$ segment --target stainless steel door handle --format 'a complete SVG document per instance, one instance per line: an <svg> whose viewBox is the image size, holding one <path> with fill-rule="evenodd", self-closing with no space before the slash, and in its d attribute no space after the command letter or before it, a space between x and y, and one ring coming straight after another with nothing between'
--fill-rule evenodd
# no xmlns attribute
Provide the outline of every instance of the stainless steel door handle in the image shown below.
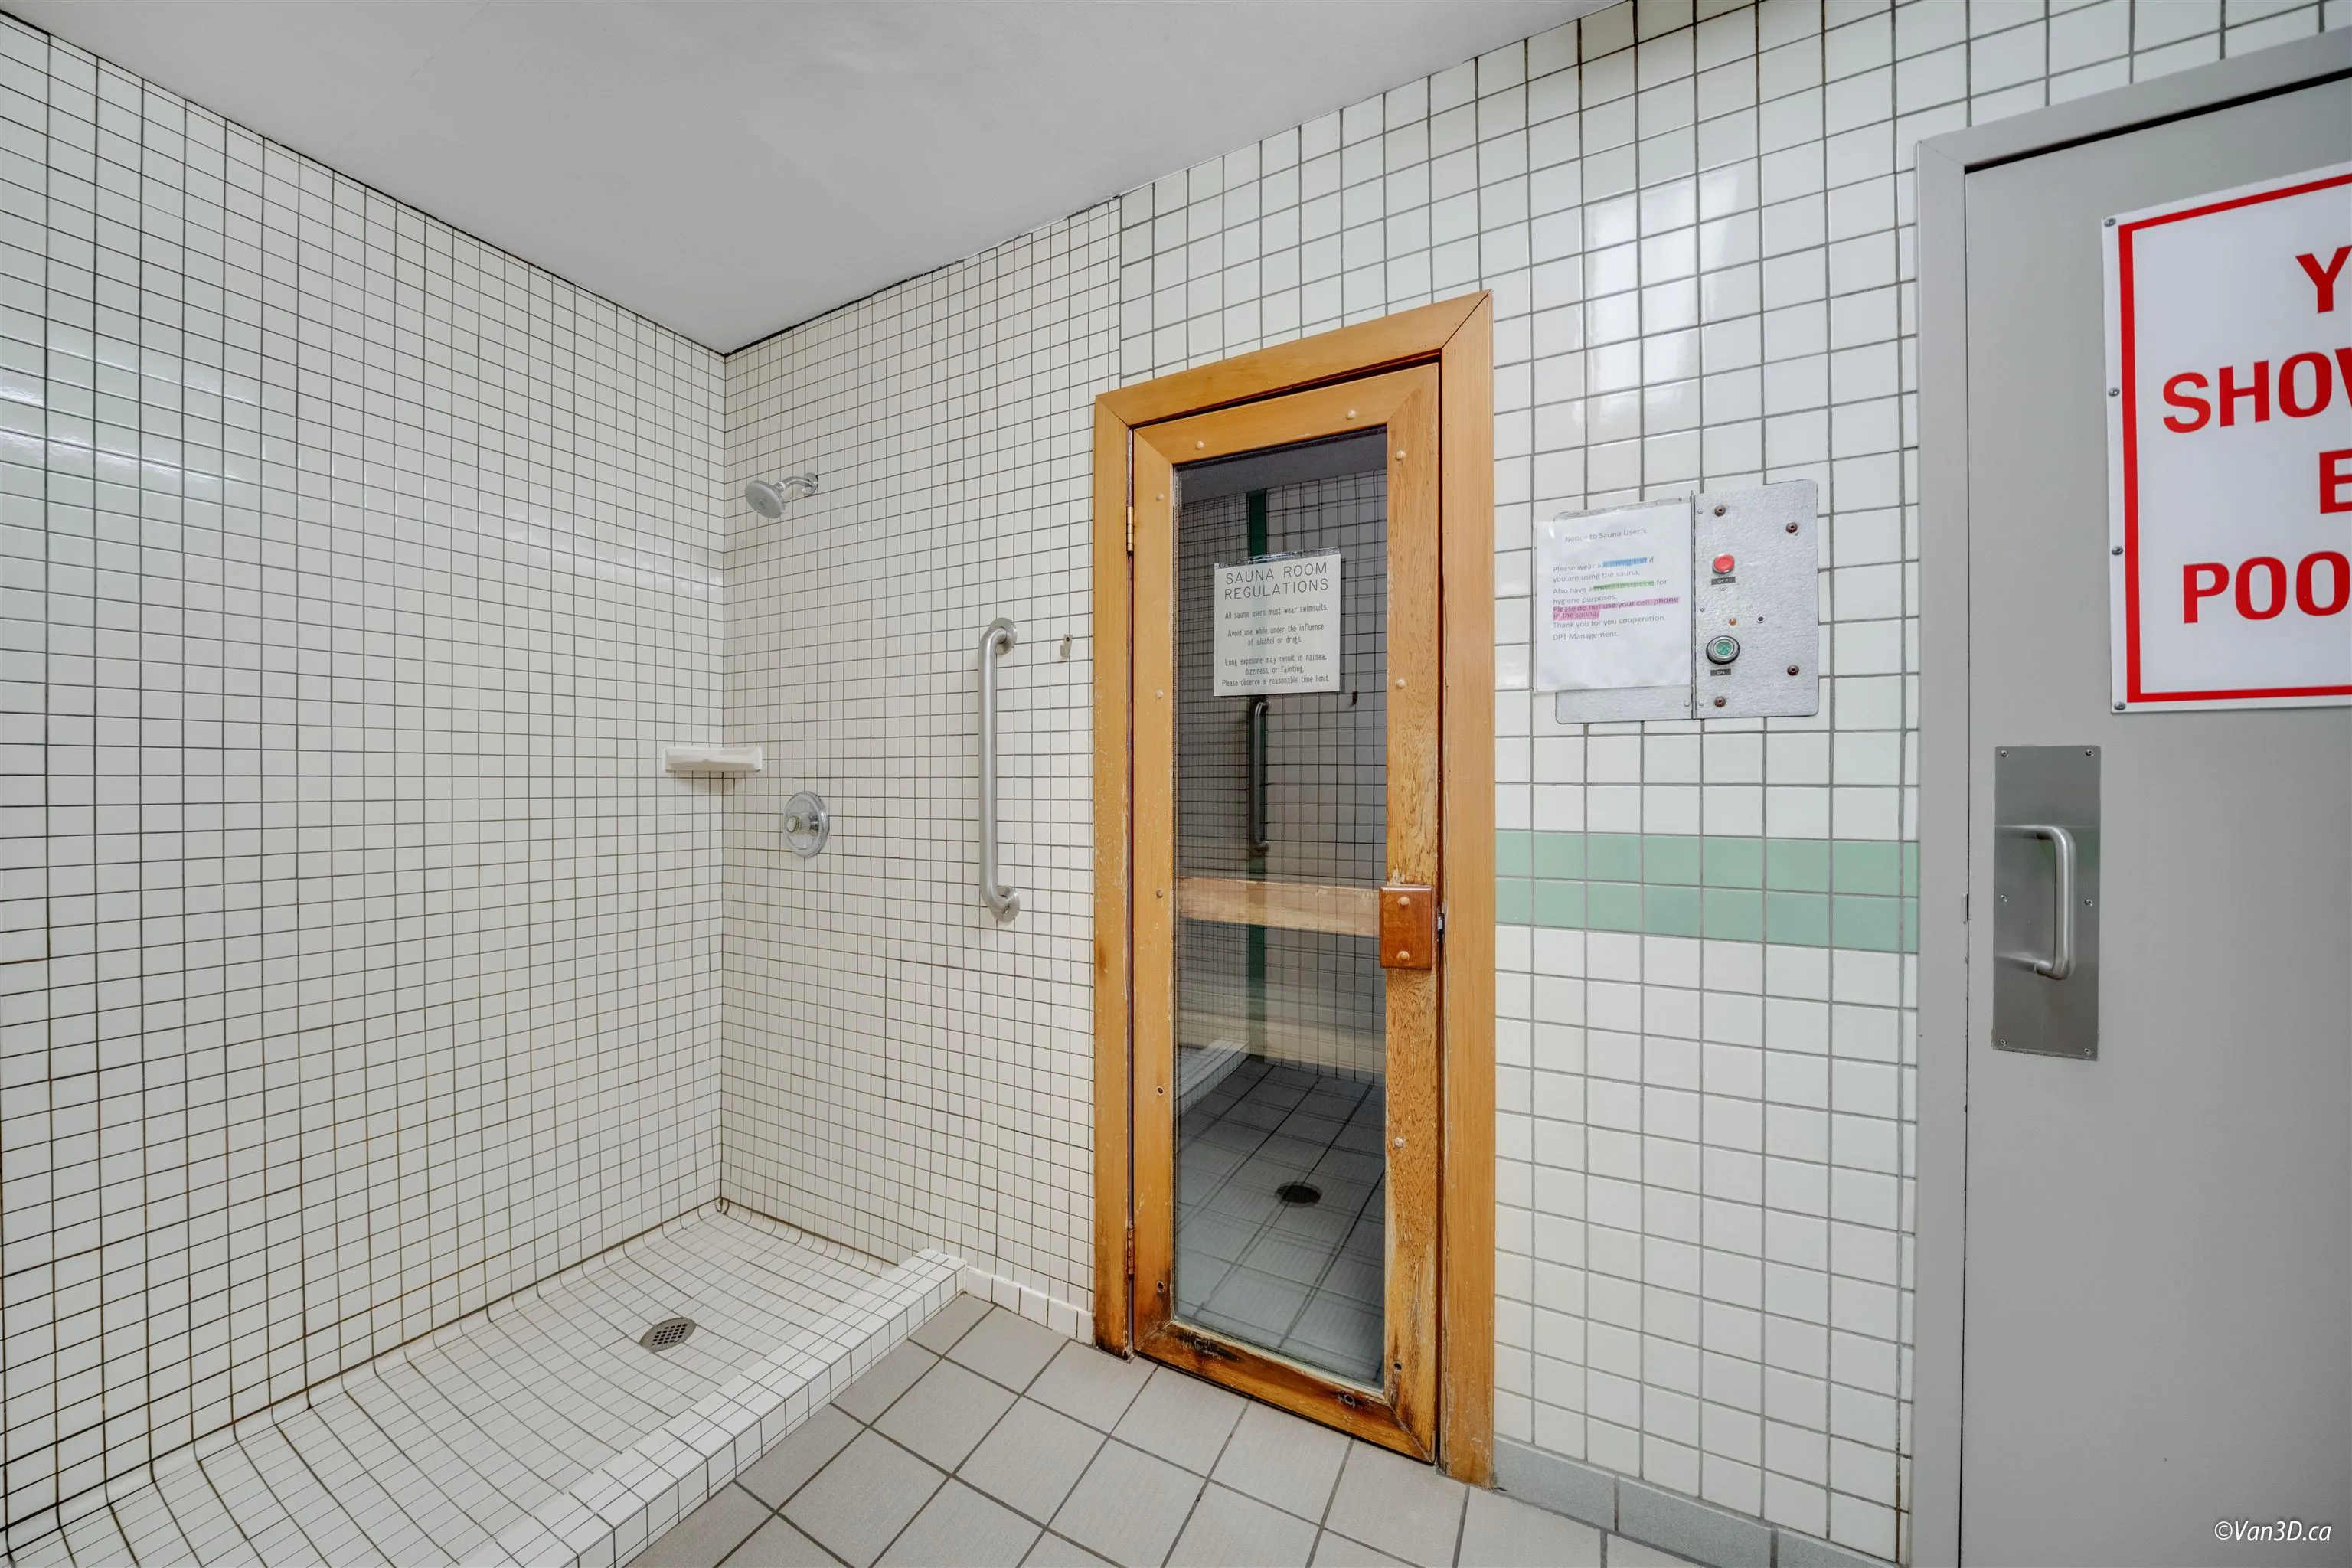
<svg viewBox="0 0 2352 1568"><path fill-rule="evenodd" d="M2097 1060L2102 913L2101 747L2079 745L1997 746L1992 759L1990 884L1991 906L1990 1044L1994 1049L2090 1061Z"/></svg>
<svg viewBox="0 0 2352 1568"><path fill-rule="evenodd" d="M2075 837L2068 828L2052 824L2014 825L2007 830L2052 843L2054 858L2052 953L2047 960L2030 960L2036 973L2053 980L2065 980L2074 972L2076 942L2076 886L2078 858Z"/></svg>
<svg viewBox="0 0 2352 1568"><path fill-rule="evenodd" d="M979 647L980 727L979 811L980 815L980 890L985 903L999 920L1012 920L1019 911L1018 893L998 881L997 817L998 814L996 656L1012 648L1017 640L1012 621L1000 616L985 630Z"/></svg>

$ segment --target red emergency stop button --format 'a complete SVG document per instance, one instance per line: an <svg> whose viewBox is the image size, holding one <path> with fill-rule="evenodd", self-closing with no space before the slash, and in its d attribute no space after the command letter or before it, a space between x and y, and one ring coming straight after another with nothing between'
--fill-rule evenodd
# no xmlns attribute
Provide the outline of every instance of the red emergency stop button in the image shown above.
<svg viewBox="0 0 2352 1568"><path fill-rule="evenodd" d="M1732 574L1736 563L1734 555L1725 552L1715 557L1712 563L1713 573L1717 575L1727 575Z"/></svg>

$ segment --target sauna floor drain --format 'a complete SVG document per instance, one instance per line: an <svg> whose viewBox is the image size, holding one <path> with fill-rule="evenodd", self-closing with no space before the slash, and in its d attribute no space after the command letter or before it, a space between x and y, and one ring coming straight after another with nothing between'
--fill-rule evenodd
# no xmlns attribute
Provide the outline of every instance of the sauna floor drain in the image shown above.
<svg viewBox="0 0 2352 1568"><path fill-rule="evenodd" d="M1278 1187L1276 1194L1284 1204L1295 1205L1310 1205L1319 1203L1322 1194L1319 1188L1308 1183L1289 1183Z"/></svg>
<svg viewBox="0 0 2352 1568"><path fill-rule="evenodd" d="M693 1334L697 1326L693 1320L681 1316L668 1319L652 1325L640 1336L638 1342L641 1346L656 1352L665 1351L682 1342Z"/></svg>

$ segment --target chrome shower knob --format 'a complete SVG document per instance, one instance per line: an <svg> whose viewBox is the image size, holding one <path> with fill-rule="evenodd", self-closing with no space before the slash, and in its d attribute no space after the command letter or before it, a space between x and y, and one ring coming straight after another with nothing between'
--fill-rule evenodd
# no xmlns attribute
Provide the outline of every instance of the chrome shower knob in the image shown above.
<svg viewBox="0 0 2352 1568"><path fill-rule="evenodd" d="M801 791L793 795L785 806L782 828L787 846L795 856L803 858L812 858L821 851L829 838L830 824L829 811L820 796L809 791Z"/></svg>

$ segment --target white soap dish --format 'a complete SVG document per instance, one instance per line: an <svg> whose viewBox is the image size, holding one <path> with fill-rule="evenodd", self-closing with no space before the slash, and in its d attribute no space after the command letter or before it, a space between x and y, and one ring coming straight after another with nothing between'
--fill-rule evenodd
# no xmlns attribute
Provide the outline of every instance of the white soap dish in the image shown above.
<svg viewBox="0 0 2352 1568"><path fill-rule="evenodd" d="M665 769L671 773L744 773L762 771L764 765L761 747L690 745L666 747L663 753Z"/></svg>

